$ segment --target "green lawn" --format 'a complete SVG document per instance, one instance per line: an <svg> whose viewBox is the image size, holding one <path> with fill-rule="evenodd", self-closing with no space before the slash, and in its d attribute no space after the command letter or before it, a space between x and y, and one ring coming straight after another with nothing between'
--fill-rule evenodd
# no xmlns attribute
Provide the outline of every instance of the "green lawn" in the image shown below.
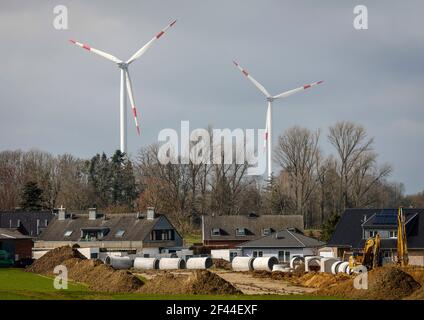
<svg viewBox="0 0 424 320"><path fill-rule="evenodd" d="M116 293L112 294L95 292L88 289L86 285L72 282L68 282L68 290L56 290L53 286L53 278L43 276L26 272L21 269L0 268L0 300L30 300L34 299L43 300L174 300L178 299L185 300L217 300L221 299L230 300L290 300L331 299L331 297L326 297L299 295L289 295L285 296L281 295L156 295L129 293L122 294Z"/></svg>

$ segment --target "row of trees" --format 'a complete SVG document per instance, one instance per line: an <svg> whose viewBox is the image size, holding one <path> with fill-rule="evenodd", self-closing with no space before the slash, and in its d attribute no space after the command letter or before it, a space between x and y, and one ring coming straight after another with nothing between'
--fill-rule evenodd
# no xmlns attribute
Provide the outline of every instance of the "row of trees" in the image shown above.
<svg viewBox="0 0 424 320"><path fill-rule="evenodd" d="M144 210L148 206L155 206L157 210L168 214L183 231L192 227L191 222L201 215L220 214L241 214L251 212L274 214L296 214L303 215L306 227L320 227L327 221L337 221L335 217L348 207L395 207L402 204L424 203L422 194L405 199L402 184L387 181L392 169L388 164L378 165L373 139L369 137L363 127L349 122L340 122L330 127L324 138L321 130L313 131L306 128L294 127L287 129L278 139L274 152L274 163L279 165L279 171L268 181L247 175L248 164L212 164L207 162L182 164L160 164L158 157L159 145L151 145L141 149L132 161L118 151L109 158L104 154L95 156L89 160L78 159L70 155L55 156L39 151L6 151L0 153L0 210L9 210L17 207L30 208L52 208L62 205L70 209L83 210L94 205L108 211ZM325 138L335 150L332 154L324 155L320 145ZM37 201L33 202L34 191L39 193Z"/></svg>

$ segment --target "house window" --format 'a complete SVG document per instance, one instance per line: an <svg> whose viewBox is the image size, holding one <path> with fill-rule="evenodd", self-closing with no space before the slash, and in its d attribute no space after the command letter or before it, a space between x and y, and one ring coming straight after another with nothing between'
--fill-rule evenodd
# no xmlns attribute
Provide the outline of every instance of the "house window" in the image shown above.
<svg viewBox="0 0 424 320"><path fill-rule="evenodd" d="M220 228L212 228L211 232L212 236L220 236L221 233Z"/></svg>
<svg viewBox="0 0 424 320"><path fill-rule="evenodd" d="M397 232L396 230L390 230L389 233L389 238L397 238L398 233Z"/></svg>
<svg viewBox="0 0 424 320"><path fill-rule="evenodd" d="M262 231L262 235L265 236L267 236L271 234L272 233L272 229L270 228L264 228Z"/></svg>
<svg viewBox="0 0 424 320"><path fill-rule="evenodd" d="M229 258L230 256L230 261L231 263L233 259L235 259L233 258L237 256L237 252L230 252Z"/></svg>
<svg viewBox="0 0 424 320"><path fill-rule="evenodd" d="M123 229L119 230L118 230L115 235L115 237L122 237L124 235L125 231L126 230L121 230Z"/></svg>
<svg viewBox="0 0 424 320"><path fill-rule="evenodd" d="M278 251L278 260L284 262L289 262L290 260L290 251L282 250L283 251Z"/></svg>
<svg viewBox="0 0 424 320"><path fill-rule="evenodd" d="M91 253L90 255L90 259L98 259L98 253Z"/></svg>
<svg viewBox="0 0 424 320"><path fill-rule="evenodd" d="M263 251L253 251L253 257L256 257L254 258L258 257L262 257L263 255Z"/></svg>
<svg viewBox="0 0 424 320"><path fill-rule="evenodd" d="M81 229L81 240L86 241L94 241L101 240L107 234L109 230L108 229L100 228L102 229L94 228L92 229Z"/></svg>
<svg viewBox="0 0 424 320"><path fill-rule="evenodd" d="M18 218L17 223L17 227L18 229L21 225L21 222Z"/></svg>
<svg viewBox="0 0 424 320"><path fill-rule="evenodd" d="M71 230L67 230L66 232L65 230L64 236L67 237L72 236L70 235L74 232Z"/></svg>
<svg viewBox="0 0 424 320"><path fill-rule="evenodd" d="M152 241L166 241L173 240L175 239L175 235L174 230L170 229L165 229L167 230L153 230L150 237Z"/></svg>
<svg viewBox="0 0 424 320"><path fill-rule="evenodd" d="M246 234L246 228L236 228L236 236L245 236Z"/></svg>
<svg viewBox="0 0 424 320"><path fill-rule="evenodd" d="M45 224L46 228L48 225L48 221L49 220L45 219Z"/></svg>
<svg viewBox="0 0 424 320"><path fill-rule="evenodd" d="M378 234L377 230L370 230L369 232L369 236L372 237L376 237L377 233Z"/></svg>

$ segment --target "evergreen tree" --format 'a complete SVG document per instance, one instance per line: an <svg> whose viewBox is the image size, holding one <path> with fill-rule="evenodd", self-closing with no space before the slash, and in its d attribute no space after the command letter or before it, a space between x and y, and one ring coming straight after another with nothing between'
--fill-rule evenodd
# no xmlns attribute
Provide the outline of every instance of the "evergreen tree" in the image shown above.
<svg viewBox="0 0 424 320"><path fill-rule="evenodd" d="M340 219L340 215L336 214L332 214L323 225L322 232L322 237L321 235L322 240L326 242L330 240L335 230L337 224Z"/></svg>
<svg viewBox="0 0 424 320"><path fill-rule="evenodd" d="M41 210L43 201L42 197L43 191L42 189L38 187L37 183L32 181L28 181L24 186L22 191L21 200L21 207L25 210Z"/></svg>

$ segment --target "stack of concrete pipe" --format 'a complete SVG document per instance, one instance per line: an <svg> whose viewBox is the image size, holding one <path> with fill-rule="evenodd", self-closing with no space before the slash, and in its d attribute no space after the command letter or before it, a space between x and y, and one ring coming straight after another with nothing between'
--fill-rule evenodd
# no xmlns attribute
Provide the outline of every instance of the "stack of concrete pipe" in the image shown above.
<svg viewBox="0 0 424 320"><path fill-rule="evenodd" d="M134 263L133 259L127 256L122 257L116 256L108 256L107 258L106 256L105 262L106 264L111 266L115 269L129 269L133 267L133 263Z"/></svg>

